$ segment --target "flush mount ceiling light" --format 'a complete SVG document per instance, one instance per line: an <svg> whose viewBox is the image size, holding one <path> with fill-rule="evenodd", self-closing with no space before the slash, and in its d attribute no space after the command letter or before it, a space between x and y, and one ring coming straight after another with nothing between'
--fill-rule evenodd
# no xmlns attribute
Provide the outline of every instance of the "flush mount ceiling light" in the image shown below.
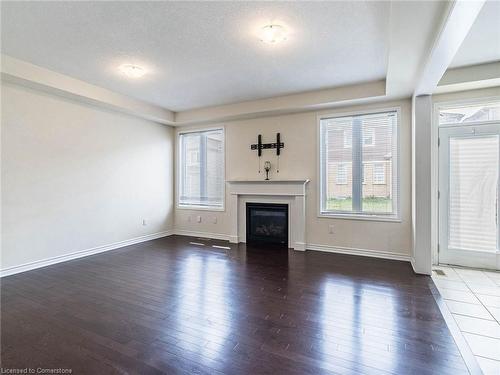
<svg viewBox="0 0 500 375"><path fill-rule="evenodd" d="M286 30L283 26L274 24L264 26L260 31L259 35L260 41L270 44L276 44L285 41L287 38L287 34Z"/></svg>
<svg viewBox="0 0 500 375"><path fill-rule="evenodd" d="M141 67L136 65L130 64L124 64L119 67L120 72L121 72L130 78L139 78L143 76L147 72Z"/></svg>

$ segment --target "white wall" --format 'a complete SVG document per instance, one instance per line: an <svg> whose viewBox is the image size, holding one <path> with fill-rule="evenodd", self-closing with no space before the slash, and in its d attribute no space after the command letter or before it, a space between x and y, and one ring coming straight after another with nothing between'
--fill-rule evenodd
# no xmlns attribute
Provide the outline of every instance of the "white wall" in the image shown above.
<svg viewBox="0 0 500 375"><path fill-rule="evenodd" d="M264 175L258 175L258 159L255 151L250 151L250 144L255 143L258 134L262 134L264 143L274 141L277 132L281 133L285 145L280 162L280 175L273 174L272 178L289 179L308 178L312 181L308 185L306 230L308 244L379 251L409 258L411 251L411 100L339 108L328 111L301 113L297 114L227 122L223 124L213 122L205 127L224 125L226 134L226 180L237 179L263 179ZM400 136L401 216L402 221L398 223L324 218L317 218L317 158L318 154L317 143L317 115L325 113L339 113L376 108L385 108L401 106ZM229 234L230 222L227 212L217 212L175 209L175 228L180 233L207 233L224 238ZM276 166L276 157L271 150L264 150L262 161L269 160ZM328 233L330 223L335 225L334 235ZM195 219L199 214L202 218L202 223L197 223ZM188 128L177 128L177 132ZM212 222L215 217L218 223Z"/></svg>
<svg viewBox="0 0 500 375"><path fill-rule="evenodd" d="M167 231L173 226L173 131L171 127L136 118L2 81L2 201L2 270L33 262L62 257L68 254ZM147 226L142 225L142 219L147 219Z"/></svg>
<svg viewBox="0 0 500 375"><path fill-rule="evenodd" d="M500 97L500 85L495 87L462 91L457 92L449 93L436 94L432 96L433 104L450 102L459 101L478 100L486 98L496 98Z"/></svg>

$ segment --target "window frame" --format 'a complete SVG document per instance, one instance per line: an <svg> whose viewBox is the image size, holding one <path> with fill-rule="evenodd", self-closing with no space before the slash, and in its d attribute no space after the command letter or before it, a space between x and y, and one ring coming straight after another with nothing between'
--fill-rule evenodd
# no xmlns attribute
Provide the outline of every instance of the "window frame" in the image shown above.
<svg viewBox="0 0 500 375"><path fill-rule="evenodd" d="M213 127L208 127L192 128L185 130L178 130L176 136L176 160L175 164L176 168L175 179L176 177L175 192L176 208L182 210L197 210L219 212L225 211L226 203L226 160L225 137L225 126L215 126ZM182 163L181 154L181 149L180 145L181 135L186 134L214 131L217 130L221 130L222 132L223 172L222 201L222 205L219 207L214 207L199 205L189 205L189 206L180 204L181 176L181 161Z"/></svg>
<svg viewBox="0 0 500 375"><path fill-rule="evenodd" d="M400 140L400 132L402 119L400 105L395 107L386 107L366 109L356 111L340 112L333 112L317 115L317 174L318 178L317 191L317 217L324 218L336 218L350 220L362 220L388 222L401 222L401 201L400 192L401 180L400 167L401 163ZM396 206L395 211L389 214L377 213L372 214L368 213L363 213L335 211L323 211L322 208L325 181L322 181L321 138L321 120L353 116L366 115L381 113L396 112L397 116L397 120L394 129L393 137L395 137L396 161L392 163L392 171L391 176L397 176L395 182L393 186L396 196L394 201Z"/></svg>

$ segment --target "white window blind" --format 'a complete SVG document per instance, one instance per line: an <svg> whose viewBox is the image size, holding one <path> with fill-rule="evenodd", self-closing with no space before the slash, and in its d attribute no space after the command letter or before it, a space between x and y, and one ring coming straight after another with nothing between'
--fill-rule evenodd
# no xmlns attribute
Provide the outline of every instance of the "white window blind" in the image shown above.
<svg viewBox="0 0 500 375"><path fill-rule="evenodd" d="M449 235L448 248L495 252L497 248L497 225L496 206L499 169L499 137L495 135L469 138L465 137L450 138L449 147Z"/></svg>
<svg viewBox="0 0 500 375"><path fill-rule="evenodd" d="M210 130L185 133L179 134L179 185L178 202L179 206L188 207L222 208L224 200L224 134L223 129L214 129Z"/></svg>
<svg viewBox="0 0 500 375"><path fill-rule="evenodd" d="M397 131L398 111L385 112L348 116L326 118L320 119L320 208L321 214L333 214L357 216L381 216L394 218L398 217L398 194L399 182L397 173L398 151ZM348 166L345 170L339 166Z"/></svg>

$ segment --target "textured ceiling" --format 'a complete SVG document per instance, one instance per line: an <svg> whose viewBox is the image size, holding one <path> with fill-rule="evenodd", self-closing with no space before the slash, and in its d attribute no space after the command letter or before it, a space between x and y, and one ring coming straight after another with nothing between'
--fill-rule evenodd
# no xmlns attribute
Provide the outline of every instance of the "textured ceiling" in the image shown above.
<svg viewBox="0 0 500 375"><path fill-rule="evenodd" d="M291 93L382 79L386 76L389 41L389 2L121 2L2 2L2 53L121 93L175 110L182 110L262 98ZM289 40L279 45L267 45L257 40L256 33L261 26L272 22L285 25L290 31ZM134 63L145 67L150 72L140 80L128 80L116 70L121 63Z"/></svg>
<svg viewBox="0 0 500 375"><path fill-rule="evenodd" d="M500 61L500 2L491 0L486 2L473 25L470 31L454 58L450 67L458 67L484 63L496 61Z"/></svg>

